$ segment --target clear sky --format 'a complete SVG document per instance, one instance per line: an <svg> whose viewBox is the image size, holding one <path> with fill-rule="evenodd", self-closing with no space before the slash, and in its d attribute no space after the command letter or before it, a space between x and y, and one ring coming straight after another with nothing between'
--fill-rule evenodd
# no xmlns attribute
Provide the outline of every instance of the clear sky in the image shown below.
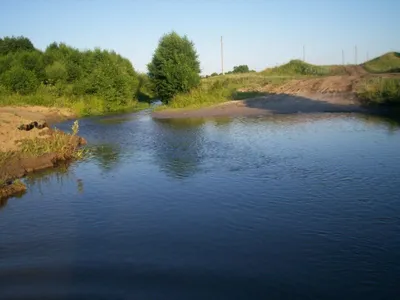
<svg viewBox="0 0 400 300"><path fill-rule="evenodd" d="M345 61L353 63L355 59L355 44L358 50L358 62L365 61L368 51L369 59L387 52L400 50L400 0L394 0L197 0L146 0L140 1L124 0L0 0L0 37L22 35L30 38L36 47L43 50L52 42L64 42L71 46L82 49L98 47L105 49L112 49L131 60L137 71L147 72L146 67L162 35L173 30L182 35L186 34L195 44L201 62L202 74L221 72L220 45L220 36L224 41L224 71L230 70L236 65L245 64L258 71L270 66L284 63L293 58L302 58L305 44L306 61L317 64L333 64L342 62L342 48L345 54Z"/></svg>

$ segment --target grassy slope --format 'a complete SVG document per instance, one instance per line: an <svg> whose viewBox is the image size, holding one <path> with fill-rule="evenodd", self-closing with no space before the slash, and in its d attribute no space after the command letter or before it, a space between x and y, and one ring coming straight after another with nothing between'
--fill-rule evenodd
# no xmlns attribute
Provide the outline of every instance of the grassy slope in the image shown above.
<svg viewBox="0 0 400 300"><path fill-rule="evenodd" d="M267 75L283 75L302 76L300 75L307 76L322 76L342 74L344 73L344 68L341 66L334 66L336 65L328 66L320 66L307 63L300 60L291 60L291 61L283 65L276 67L266 69L260 73Z"/></svg>
<svg viewBox="0 0 400 300"><path fill-rule="evenodd" d="M228 75L211 77L202 80L201 85L187 94L182 94L178 95L167 105L157 108L158 110L167 109L180 109L182 108L193 109L218 104L230 100L250 98L261 94L256 92L258 88L268 84L273 85L280 85L292 79L346 74L345 67L339 65L321 66L309 64L299 60L293 60L285 64L274 68L270 68L258 73L232 74ZM400 103L400 80L387 78L376 78L372 79L367 79L361 86L358 95L368 103L374 103L387 104ZM396 68L400 68L400 53L389 53L361 65L369 72L393 72ZM245 88L248 92L239 92L237 90Z"/></svg>
<svg viewBox="0 0 400 300"><path fill-rule="evenodd" d="M252 88L255 91L259 88L268 84L275 85L281 84L293 78L293 76L266 76L261 73L253 73L237 74L232 74L207 78L202 80L199 87L186 94L180 94L173 98L168 105L158 107L156 110L186 108L193 109L217 104L232 100L237 100L259 95L257 92L251 92ZM237 92L240 88L245 88L250 91L245 93Z"/></svg>
<svg viewBox="0 0 400 300"><path fill-rule="evenodd" d="M383 55L366 62L366 63L362 64L362 65L368 72L375 73L400 73L400 53L396 52L390 52Z"/></svg>

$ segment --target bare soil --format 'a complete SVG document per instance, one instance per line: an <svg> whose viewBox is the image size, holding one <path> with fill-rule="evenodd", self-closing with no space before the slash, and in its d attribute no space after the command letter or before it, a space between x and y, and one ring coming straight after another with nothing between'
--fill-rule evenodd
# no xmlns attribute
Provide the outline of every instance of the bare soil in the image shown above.
<svg viewBox="0 0 400 300"><path fill-rule="evenodd" d="M53 138L54 130L47 128L40 129L34 128L28 131L17 129L21 124L28 124L34 121L41 123L45 122L51 124L67 119L73 118L74 114L69 110L65 109L58 109L33 106L35 107L0 107L0 198L4 198L22 192L26 189L23 184L13 181L24 176L28 173L55 166L60 161L71 159L73 150L85 143L84 139L76 136L70 138L68 148L72 150L61 153L48 153L37 157L27 156L21 153L19 146L22 140L40 138L50 139Z"/></svg>
<svg viewBox="0 0 400 300"><path fill-rule="evenodd" d="M378 77L400 77L398 74L370 74L362 66L345 66L345 73L347 74L314 78L296 79L287 82L279 86L273 85L266 85L256 89L242 89L238 92L257 92L264 93L266 96L259 96L255 98L235 101L230 101L210 107L193 110L181 109L158 111L153 113L153 118L176 118L238 116L254 116L275 114L341 112L364 112L368 111L356 97L356 91L361 81L367 78Z"/></svg>

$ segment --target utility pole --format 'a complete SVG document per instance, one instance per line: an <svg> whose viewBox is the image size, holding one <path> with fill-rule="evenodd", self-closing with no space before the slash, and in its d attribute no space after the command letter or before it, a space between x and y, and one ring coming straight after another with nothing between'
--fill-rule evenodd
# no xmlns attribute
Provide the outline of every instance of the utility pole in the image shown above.
<svg viewBox="0 0 400 300"><path fill-rule="evenodd" d="M366 57L366 61L369 61L369 52L367 51Z"/></svg>
<svg viewBox="0 0 400 300"><path fill-rule="evenodd" d="M355 63L357 66L357 44L355 47Z"/></svg>
<svg viewBox="0 0 400 300"><path fill-rule="evenodd" d="M305 45L303 45L303 62L305 62Z"/></svg>
<svg viewBox="0 0 400 300"><path fill-rule="evenodd" d="M221 63L222 75L224 75L224 71L223 56L223 38L221 35Z"/></svg>
<svg viewBox="0 0 400 300"><path fill-rule="evenodd" d="M345 60L344 51L342 48L342 65L345 65Z"/></svg>

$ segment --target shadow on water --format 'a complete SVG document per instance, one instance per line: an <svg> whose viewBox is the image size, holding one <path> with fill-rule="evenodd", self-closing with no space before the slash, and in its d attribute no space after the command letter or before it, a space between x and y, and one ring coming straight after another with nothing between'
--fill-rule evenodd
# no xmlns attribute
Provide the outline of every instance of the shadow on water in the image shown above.
<svg viewBox="0 0 400 300"><path fill-rule="evenodd" d="M285 94L275 94L271 93L261 97L244 100L245 106L251 108L264 109L276 114L286 114L309 113L330 113L363 112L367 110L355 104L348 104L334 103L322 100L316 100L300 96Z"/></svg>

